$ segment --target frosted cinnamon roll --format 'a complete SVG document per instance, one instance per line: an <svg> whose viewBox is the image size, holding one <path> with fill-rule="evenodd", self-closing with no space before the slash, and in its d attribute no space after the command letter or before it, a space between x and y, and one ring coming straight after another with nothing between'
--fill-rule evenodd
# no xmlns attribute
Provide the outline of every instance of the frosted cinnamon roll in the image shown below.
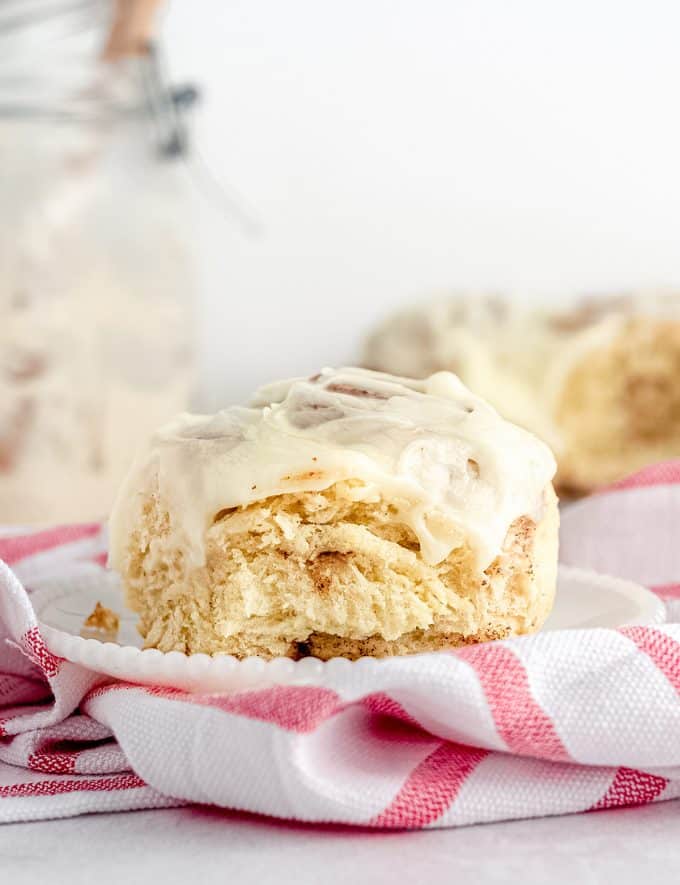
<svg viewBox="0 0 680 885"><path fill-rule="evenodd" d="M139 613L139 627L147 647L193 653L327 658L394 655L441 649L538 630L551 609L555 590L557 551L557 508L551 481L556 465L548 448L532 435L502 419L487 403L470 393L454 375L444 372L416 381L348 367L261 388L249 408L231 407L212 416L182 415L159 431L128 475L111 517L111 564L122 574L128 605Z"/></svg>
<svg viewBox="0 0 680 885"><path fill-rule="evenodd" d="M649 463L680 455L680 295L650 294L612 297L589 297L553 310L533 308L498 296L470 295L444 299L393 316L374 332L366 344L363 362L373 368L421 377L442 369L456 372L474 392L486 398L508 419L543 437L556 454L558 465L556 484L561 494L581 495L624 476Z"/></svg>

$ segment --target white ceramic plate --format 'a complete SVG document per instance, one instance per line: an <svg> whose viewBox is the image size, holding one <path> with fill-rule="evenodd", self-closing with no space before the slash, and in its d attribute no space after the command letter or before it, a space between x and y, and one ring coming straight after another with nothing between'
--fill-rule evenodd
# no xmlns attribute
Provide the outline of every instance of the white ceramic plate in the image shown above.
<svg viewBox="0 0 680 885"><path fill-rule="evenodd" d="M47 646L53 653L98 672L127 681L176 687L191 691L222 691L276 684L323 684L325 677L334 670L355 666L388 665L390 659L380 662L367 658L355 663L340 658L325 663L311 657L297 662L283 658L266 661L255 657L240 661L228 655L187 655L177 652L164 653L153 649L142 650L140 637L135 628L136 615L125 608L117 575L86 564L81 568L49 583L45 582L31 597ZM665 610L662 602L648 590L634 583L560 565L555 606L543 630L550 630L658 624L665 620ZM85 618L93 609L97 601L122 615L117 644L79 636Z"/></svg>

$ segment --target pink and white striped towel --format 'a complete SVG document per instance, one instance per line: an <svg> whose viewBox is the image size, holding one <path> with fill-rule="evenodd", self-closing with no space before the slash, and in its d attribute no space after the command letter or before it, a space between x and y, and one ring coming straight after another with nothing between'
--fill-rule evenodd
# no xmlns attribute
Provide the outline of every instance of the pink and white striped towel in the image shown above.
<svg viewBox="0 0 680 885"><path fill-rule="evenodd" d="M44 646L25 587L38 588L42 579L86 559L102 563L107 539L100 525L77 526L0 538L0 638L0 821L29 820L85 813L201 802L291 819L388 828L446 826L602 809L680 797L680 460L646 469L629 480L568 508L563 517L562 558L566 562L633 579L652 587L668 602L669 622L666 626L556 632L393 661L369 681L359 666L326 687L282 687L231 695L198 695L113 682L52 655Z"/></svg>

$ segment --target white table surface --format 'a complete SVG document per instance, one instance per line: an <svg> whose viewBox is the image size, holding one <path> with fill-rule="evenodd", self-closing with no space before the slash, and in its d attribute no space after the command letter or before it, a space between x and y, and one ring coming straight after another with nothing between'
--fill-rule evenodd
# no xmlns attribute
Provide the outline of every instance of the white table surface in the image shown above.
<svg viewBox="0 0 680 885"><path fill-rule="evenodd" d="M524 885L613 883L617 885L680 882L680 800L647 807L437 831L386 833L332 827L316 828L237 815L212 809L192 808L89 816L57 821L7 825L0 828L0 881L20 885L24 883L84 883L162 882L166 885L207 885L214 883L294 883L298 885L407 882L411 885L462 882L478 884L520 882Z"/></svg>

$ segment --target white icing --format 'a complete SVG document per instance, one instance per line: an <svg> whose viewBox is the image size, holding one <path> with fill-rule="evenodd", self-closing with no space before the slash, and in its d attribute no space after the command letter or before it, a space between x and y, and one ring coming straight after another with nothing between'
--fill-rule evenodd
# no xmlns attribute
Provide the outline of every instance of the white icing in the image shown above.
<svg viewBox="0 0 680 885"><path fill-rule="evenodd" d="M325 370L313 379L295 379L258 390L251 408L231 407L211 416L182 415L159 430L130 473L111 516L111 560L113 567L122 567L126 540L136 516L137 496L158 480L158 493L170 511L171 529L192 566L204 564L204 534L219 511L288 492L324 489L345 478L362 481L355 491L359 500L374 500L380 495L398 508L400 518L417 535L424 560L434 565L467 539L477 552L479 569L486 568L500 550L510 523L523 514L540 516L543 492L556 470L550 449L529 433L501 418L490 405L471 393L452 373L441 372L419 382L354 368Z"/></svg>
<svg viewBox="0 0 680 885"><path fill-rule="evenodd" d="M505 418L531 430L547 442L559 456L564 446L559 420L559 404L571 373L587 354L609 345L622 331L631 316L677 317L680 310L680 296L669 293L641 293L631 296L591 299L563 304L558 310L537 308L522 300L481 295L462 295L438 300L393 316L371 337L366 348L366 363L379 369L421 377L439 369L453 369L476 394L491 402Z"/></svg>

